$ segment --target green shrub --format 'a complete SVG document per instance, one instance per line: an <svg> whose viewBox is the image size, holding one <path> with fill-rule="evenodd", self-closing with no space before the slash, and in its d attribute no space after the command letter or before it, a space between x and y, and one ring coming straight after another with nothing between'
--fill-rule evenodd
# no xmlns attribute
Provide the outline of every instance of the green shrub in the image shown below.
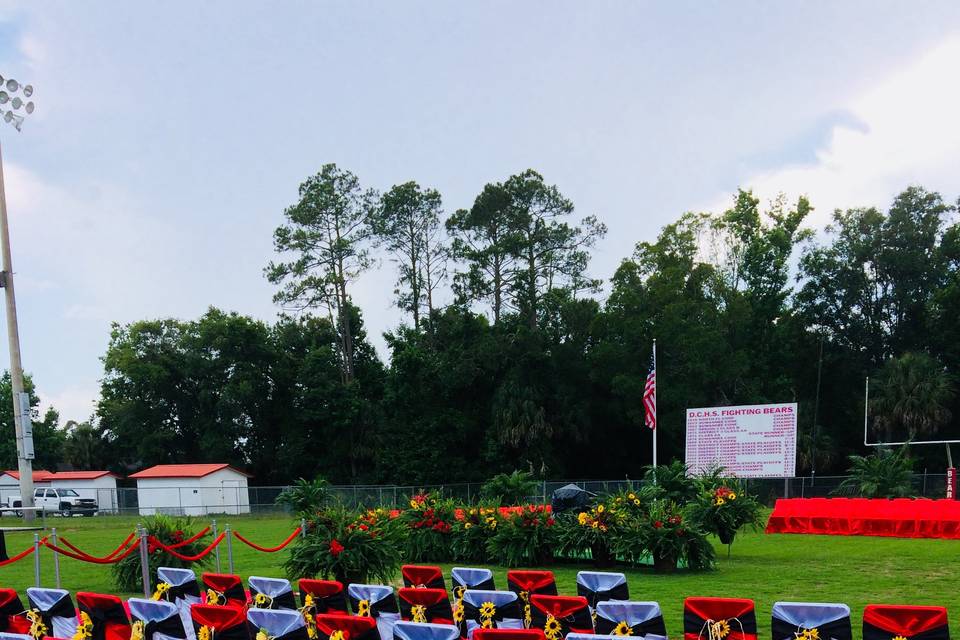
<svg viewBox="0 0 960 640"><path fill-rule="evenodd" d="M526 504L532 496L536 494L539 484L530 472L522 471L514 471L509 474L502 473L495 476L482 485L480 493L483 499L497 502L499 506L510 506Z"/></svg>
<svg viewBox="0 0 960 640"><path fill-rule="evenodd" d="M915 495L912 482L913 461L909 456L907 444L897 449L879 448L870 456L850 455L849 459L851 463L849 471L850 476L841 483L835 493L871 498L883 498L906 497Z"/></svg>
<svg viewBox="0 0 960 640"><path fill-rule="evenodd" d="M276 499L276 504L286 506L299 517L309 518L320 510L329 498L329 482L318 476L312 480L301 478L295 481L292 486L285 489Z"/></svg>
<svg viewBox="0 0 960 640"><path fill-rule="evenodd" d="M539 566L549 563L552 559L557 540L555 520L543 505L529 505L525 507L518 507L516 511L506 515L496 515L494 526L495 532L487 542L487 549L490 559L497 564L510 567Z"/></svg>
<svg viewBox="0 0 960 640"><path fill-rule="evenodd" d="M400 518L409 529L406 539L405 558L411 562L443 562L451 560L453 556L452 548L456 506L452 500L443 498L438 492L427 492L411 496L408 503L409 507L403 511Z"/></svg>
<svg viewBox="0 0 960 640"><path fill-rule="evenodd" d="M725 544L731 544L736 533L745 526L758 527L761 522L761 506L756 496L748 493L743 483L733 477L723 477L717 474L702 482L702 492L690 506L690 515L706 532L718 535Z"/></svg>
<svg viewBox="0 0 960 640"><path fill-rule="evenodd" d="M190 517L173 518L165 515L158 515L145 518L143 524L148 534L156 538L165 545L172 546L192 537L196 533L195 524ZM123 592L135 592L143 589L140 553L136 551L111 567L117 590ZM152 571L161 566L179 568L204 567L209 563L208 557L195 562L184 561L152 544L149 550L149 565ZM207 533L196 541L177 548L179 554L187 556L195 556L211 543Z"/></svg>
<svg viewBox="0 0 960 640"><path fill-rule="evenodd" d="M346 585L352 582L364 583L374 579L386 583L394 578L403 561L402 553L407 531L405 524L383 509L356 511L339 505L326 508L307 521L307 535L298 539L284 565L287 575L292 579L311 577L334 578Z"/></svg>
<svg viewBox="0 0 960 640"><path fill-rule="evenodd" d="M666 500L657 500L647 503L644 517L630 518L624 526L618 528L612 542L613 553L633 563L641 563L648 554L653 557L656 569L671 572L678 562L684 563L692 570L712 569L715 556L714 551L699 523L691 519L677 503Z"/></svg>
<svg viewBox="0 0 960 640"><path fill-rule="evenodd" d="M487 546L489 540L496 531L498 510L495 506L482 505L478 506L462 506L462 518L454 521L451 549L454 560L458 562L471 563L485 563L489 560Z"/></svg>

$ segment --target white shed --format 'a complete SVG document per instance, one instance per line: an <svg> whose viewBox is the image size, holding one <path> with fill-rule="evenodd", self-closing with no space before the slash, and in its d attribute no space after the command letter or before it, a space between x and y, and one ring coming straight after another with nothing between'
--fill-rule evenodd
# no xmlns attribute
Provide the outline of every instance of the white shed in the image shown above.
<svg viewBox="0 0 960 640"><path fill-rule="evenodd" d="M118 508L117 483L118 476L108 471L100 470L98 471L73 471L55 472L49 475L47 486L54 488L66 488L75 490L81 498L95 498L101 512L116 512Z"/></svg>
<svg viewBox="0 0 960 640"><path fill-rule="evenodd" d="M19 472L14 470L0 472L0 502L8 503L10 496L20 496L20 488L19 484L20 476ZM35 487L50 487L49 479L53 474L47 471L41 470L33 470L33 482Z"/></svg>
<svg viewBox="0 0 960 640"><path fill-rule="evenodd" d="M250 512L248 485L249 475L224 463L216 464L187 464L157 465L131 475L130 479L136 479L139 510L140 515L152 515L158 513L177 515L204 515L214 513L237 514Z"/></svg>

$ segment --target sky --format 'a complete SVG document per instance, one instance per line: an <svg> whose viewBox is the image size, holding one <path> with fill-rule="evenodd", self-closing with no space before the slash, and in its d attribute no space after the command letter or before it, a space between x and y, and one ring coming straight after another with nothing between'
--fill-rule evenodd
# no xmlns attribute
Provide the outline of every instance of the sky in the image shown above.
<svg viewBox="0 0 960 640"><path fill-rule="evenodd" d="M822 229L834 208L888 205L897 191L918 183L955 201L960 192L960 82L960 4L952 1L668 2L360 2L12 2L0 0L0 74L34 84L37 109L19 133L5 124L0 129L16 279L24 369L32 375L44 405L58 408L62 421L88 419L94 411L111 324L161 317L196 318L212 305L270 321L279 313L262 270L273 256L272 233L303 180L329 161L355 172L364 186L384 190L410 179L441 191L447 212L469 206L485 184L533 167L574 202L577 216L597 215L610 229L594 253L590 274L608 280L621 260L686 210L723 211L738 187L751 188L763 198L809 196L815 209L809 225ZM404 319L390 303L396 267L387 260L354 285L353 295L383 356L382 335ZM4 339L0 362L9 362Z"/></svg>

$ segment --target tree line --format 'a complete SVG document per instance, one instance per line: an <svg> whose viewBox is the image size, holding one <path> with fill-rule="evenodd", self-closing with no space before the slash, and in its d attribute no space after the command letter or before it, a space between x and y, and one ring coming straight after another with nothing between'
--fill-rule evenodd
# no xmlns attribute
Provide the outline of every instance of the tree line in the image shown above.
<svg viewBox="0 0 960 640"><path fill-rule="evenodd" d="M532 169L484 186L469 208L446 213L440 192L411 181L380 194L332 163L304 182L273 236L276 255L264 270L283 312L273 324L212 308L197 320L146 320L112 327L96 416L82 431L99 456L79 463L124 469L165 462L226 461L245 466L261 484L322 475L337 483L379 482L424 483L482 479L520 467L546 477L634 477L651 460L650 433L643 425L642 395L653 338L657 339L660 456L683 458L685 407L794 401L799 403L799 471L842 472L846 454L862 451L863 377L872 376L872 424L878 438L907 439L951 432L957 401L953 380L960 364L960 227L952 217L957 207L939 194L913 185L897 195L886 210L870 207L834 211L829 227L816 234L806 224L813 208L808 200L779 197L764 207L749 190L738 191L729 209L718 213L685 213L624 259L606 283L590 272L591 250L607 229L596 217L577 215L572 201ZM386 335L388 362L377 357L351 294L359 278L386 257L396 265L394 300L406 319ZM933 470L944 467L943 451L918 451Z"/></svg>

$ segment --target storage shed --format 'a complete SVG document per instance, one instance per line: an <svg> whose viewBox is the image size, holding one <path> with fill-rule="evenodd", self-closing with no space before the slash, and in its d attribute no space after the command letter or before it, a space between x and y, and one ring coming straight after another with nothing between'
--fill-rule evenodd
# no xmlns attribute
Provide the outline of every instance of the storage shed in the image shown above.
<svg viewBox="0 0 960 640"><path fill-rule="evenodd" d="M19 484L20 476L19 472L15 470L6 471L0 472L0 502L8 503L10 496L20 496L20 488ZM42 470L33 470L33 481L35 487L50 487L49 480L53 473Z"/></svg>
<svg viewBox="0 0 960 640"><path fill-rule="evenodd" d="M118 476L106 470L51 472L36 469L33 473L34 487L39 488L48 487L74 489L81 498L92 498L96 500L101 512L114 512L118 510L117 487L116 481ZM6 501L10 495L20 495L19 480L20 476L19 471L5 471L0 474L0 501Z"/></svg>
<svg viewBox="0 0 960 640"><path fill-rule="evenodd" d="M214 464L187 464L157 465L133 474L129 477L136 480L140 515L151 515L159 513L174 515L204 515L214 513L239 514L250 512L248 485L249 475L224 463Z"/></svg>

